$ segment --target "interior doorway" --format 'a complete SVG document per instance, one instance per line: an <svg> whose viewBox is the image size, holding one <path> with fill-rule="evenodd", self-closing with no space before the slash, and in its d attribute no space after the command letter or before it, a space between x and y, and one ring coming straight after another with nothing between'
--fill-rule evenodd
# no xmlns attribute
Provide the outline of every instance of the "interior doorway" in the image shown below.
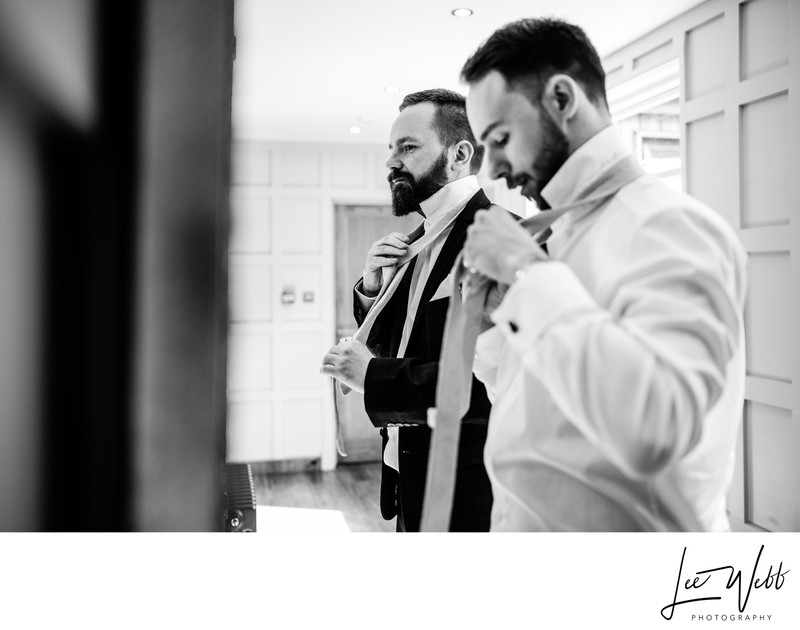
<svg viewBox="0 0 800 630"><path fill-rule="evenodd" d="M336 321L335 342L344 337L352 336L357 328L353 313L353 286L362 274L367 252L374 242L392 232L409 233L422 219L416 214L400 217L393 216L391 205L335 205ZM347 456L343 458L339 456L342 463L377 461L381 460L381 442L378 431L371 423L364 409L363 395L352 392L344 396L335 388L343 439Z"/></svg>

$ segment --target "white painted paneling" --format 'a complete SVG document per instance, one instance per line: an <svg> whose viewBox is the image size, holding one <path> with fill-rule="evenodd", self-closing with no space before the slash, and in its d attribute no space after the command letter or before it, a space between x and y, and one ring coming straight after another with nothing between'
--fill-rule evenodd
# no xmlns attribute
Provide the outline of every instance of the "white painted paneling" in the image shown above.
<svg viewBox="0 0 800 630"><path fill-rule="evenodd" d="M721 113L686 124L687 192L727 217L731 223L736 224L736 214L733 199L733 192L729 186L730 178L720 149L726 146L725 124L724 115Z"/></svg>
<svg viewBox="0 0 800 630"><path fill-rule="evenodd" d="M322 315L321 294L322 272L320 265L304 264L285 264L282 268L281 293L289 291L295 296L294 302L289 304L280 304L281 314L283 321L314 321L321 322Z"/></svg>
<svg viewBox="0 0 800 630"><path fill-rule="evenodd" d="M770 531L791 531L793 527L793 503L798 499L791 478L787 473L792 467L792 463L797 455L792 446L793 440L792 413L788 410L769 405L749 402L747 408L748 457L750 475L749 510L750 520L755 524Z"/></svg>
<svg viewBox="0 0 800 630"><path fill-rule="evenodd" d="M322 405L320 399L309 399L307 400L285 400L283 404L282 425L283 431L281 449L283 458L317 458L322 451L322 433L321 429L322 413Z"/></svg>
<svg viewBox="0 0 800 630"><path fill-rule="evenodd" d="M321 332L314 330L285 332L281 335L280 342L281 351L278 362L280 366L282 383L285 390L309 389L322 389L325 379L318 373L324 351Z"/></svg>
<svg viewBox="0 0 800 630"><path fill-rule="evenodd" d="M747 371L749 375L757 376L791 382L792 368L792 354L786 351L786 342L794 333L796 325L792 318L792 277L790 263L790 257L788 253L754 253L750 255L750 283L745 316L747 338Z"/></svg>
<svg viewBox="0 0 800 630"><path fill-rule="evenodd" d="M319 187L321 184L321 157L319 151L297 151L287 150L282 153L281 185L288 187Z"/></svg>
<svg viewBox="0 0 800 630"><path fill-rule="evenodd" d="M269 186L272 182L272 158L271 151L263 143L249 142L241 142L236 144L232 154L232 181L234 185L240 184Z"/></svg>
<svg viewBox="0 0 800 630"><path fill-rule="evenodd" d="M741 36L740 67L742 80L747 79L784 65L788 64L788 0L753 0L742 4L740 10Z"/></svg>
<svg viewBox="0 0 800 630"><path fill-rule="evenodd" d="M725 72L720 71L727 66L724 37L725 33L725 16L722 14L686 32L686 96L688 100L716 91L725 87Z"/></svg>
<svg viewBox="0 0 800 630"><path fill-rule="evenodd" d="M229 268L230 292L230 318L232 322L253 321L270 321L272 317L273 292L271 278L272 266L269 262L253 257L239 257L231 261Z"/></svg>
<svg viewBox="0 0 800 630"><path fill-rule="evenodd" d="M247 187L235 187L231 194L231 217L230 253L239 253L247 252L256 253L270 253L272 249L271 237L272 233L272 213L271 206L272 202L269 189L249 186Z"/></svg>
<svg viewBox="0 0 800 630"><path fill-rule="evenodd" d="M229 404L227 439L227 462L254 462L272 460L274 451L274 422L271 402L236 402Z"/></svg>
<svg viewBox="0 0 800 630"><path fill-rule="evenodd" d="M278 201L275 211L276 234L276 251L285 254L320 254L322 249L322 232L321 199L312 197L282 197Z"/></svg>
<svg viewBox="0 0 800 630"><path fill-rule="evenodd" d="M272 389L273 377L272 373L273 351L272 334L264 332L243 331L235 328L229 337L229 353L228 386L230 392L260 390L265 391Z"/></svg>
<svg viewBox="0 0 800 630"><path fill-rule="evenodd" d="M367 155L363 153L345 152L331 152L331 186L335 188L363 188L367 186L368 179L367 172Z"/></svg>
<svg viewBox="0 0 800 630"><path fill-rule="evenodd" d="M385 190L389 194L389 187L388 180L389 170L386 164L389 157L389 151L387 146L385 153L377 153L373 155L374 165L374 186L379 190Z"/></svg>
<svg viewBox="0 0 800 630"><path fill-rule="evenodd" d="M793 139L785 132L789 126L789 99L786 92L772 97L744 105L741 109L741 141L742 195L741 203L742 213L742 227L752 227L788 224L790 215L790 177L797 173L790 173L790 144Z"/></svg>
<svg viewBox="0 0 800 630"><path fill-rule="evenodd" d="M634 70L641 70L653 68L666 63L675 58L676 54L674 49L672 39L658 45L652 49L634 58L632 64Z"/></svg>

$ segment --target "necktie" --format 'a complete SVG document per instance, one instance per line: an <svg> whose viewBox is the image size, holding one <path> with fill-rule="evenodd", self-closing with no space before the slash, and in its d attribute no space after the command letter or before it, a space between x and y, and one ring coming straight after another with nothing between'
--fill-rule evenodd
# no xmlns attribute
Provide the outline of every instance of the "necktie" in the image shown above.
<svg viewBox="0 0 800 630"><path fill-rule="evenodd" d="M366 345L371 330L378 316L391 299L398 287L404 275L408 270L409 264L419 253L423 251L447 228L453 224L464 206L458 205L442 217L433 228L426 232L423 220L408 235L410 244L404 256L400 257L394 267L382 267L382 274L383 283L374 303L359 327L350 339L360 341ZM346 456L341 424L337 402L337 382L335 378L331 377L337 451L342 456ZM343 383L338 382L339 390L344 396L350 392L350 388Z"/></svg>
<svg viewBox="0 0 800 630"><path fill-rule="evenodd" d="M448 531L455 483L457 458L461 419L469 408L472 379L472 368L477 338L481 330L481 322L487 294L496 283L488 278L466 273L461 252L451 272L452 290L439 366L435 409L428 409L428 422L433 431L429 456L421 524L421 532ZM581 208L595 209L616 194L622 187L645 173L632 157L625 157L613 163L582 189L572 203L542 212L522 221L521 225L533 235L549 229L550 224L566 213ZM457 299L462 281L467 283L462 300Z"/></svg>

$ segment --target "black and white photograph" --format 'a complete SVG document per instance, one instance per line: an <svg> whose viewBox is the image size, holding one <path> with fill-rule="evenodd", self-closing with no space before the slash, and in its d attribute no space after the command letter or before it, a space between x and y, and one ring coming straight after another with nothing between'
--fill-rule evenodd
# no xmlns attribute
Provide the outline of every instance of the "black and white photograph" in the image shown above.
<svg viewBox="0 0 800 630"><path fill-rule="evenodd" d="M244 623L293 628L691 628L800 628L800 334L800 187L800 1L786 0L0 0L0 550L8 627L197 628Z"/></svg>

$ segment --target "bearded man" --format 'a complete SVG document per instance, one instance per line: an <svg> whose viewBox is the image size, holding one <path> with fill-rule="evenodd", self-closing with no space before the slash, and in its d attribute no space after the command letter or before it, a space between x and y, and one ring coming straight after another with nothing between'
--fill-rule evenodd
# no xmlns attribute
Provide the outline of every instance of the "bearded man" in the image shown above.
<svg viewBox="0 0 800 630"><path fill-rule="evenodd" d="M490 314L495 326L478 337L473 369L487 385L494 405L485 457L494 497L491 531L729 531L726 501L733 475L744 399L745 364L744 311L746 292L746 254L733 229L717 211L645 174L630 154L610 117L605 92L605 75L596 50L580 27L558 20L526 18L497 30L465 64L461 78L469 84L468 113L474 134L487 149L488 174L537 201L543 212L521 224L494 210L477 213L464 247L464 263L471 271L508 288L498 308Z"/></svg>
<svg viewBox="0 0 800 630"><path fill-rule="evenodd" d="M372 423L380 430L384 446L380 505L382 515L387 521L397 516L396 531L419 531L431 433L427 425L427 409L434 407L439 359L449 299L449 273L465 241L467 229L477 210L491 206L475 177L482 163L483 149L477 145L467 120L464 96L448 90L434 89L406 95L390 133L389 181L394 214L400 217L416 211L424 218L424 234L417 243L427 243L418 255L405 262L412 240L404 234L392 233L374 243L368 253L363 275L354 288L354 315L360 327L378 301L385 300L367 335L366 344L356 340L345 341L328 350L321 371L364 395L365 409ZM482 461L490 407L484 386L473 377L470 407L462 422L455 493L449 531L488 531L492 503L491 486ZM386 299L381 291L387 271L393 270L391 298Z"/></svg>

